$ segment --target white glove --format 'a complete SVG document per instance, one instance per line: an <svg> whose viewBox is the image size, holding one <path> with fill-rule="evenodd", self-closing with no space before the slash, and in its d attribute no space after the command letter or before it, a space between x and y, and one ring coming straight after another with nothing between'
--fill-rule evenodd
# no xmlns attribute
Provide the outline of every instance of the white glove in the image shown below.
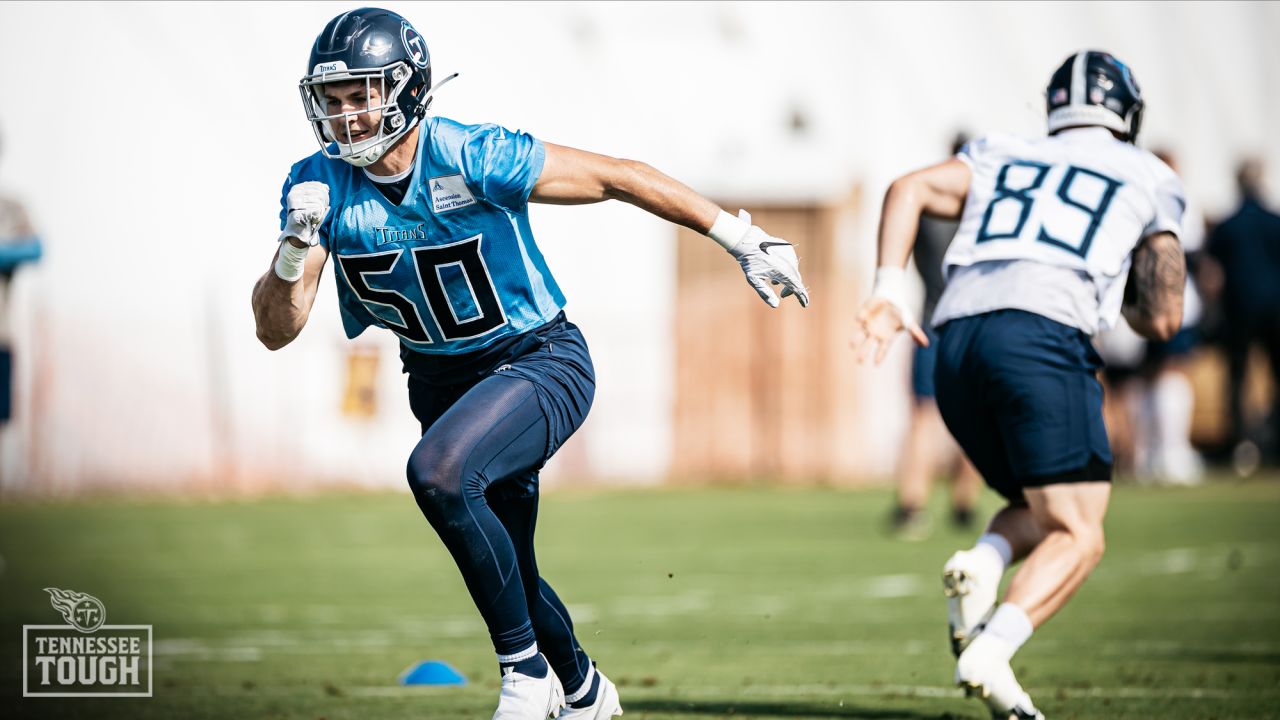
<svg viewBox="0 0 1280 720"><path fill-rule="evenodd" d="M278 240L283 241L290 237L295 238L313 247L318 243L317 231L329 209L329 188L325 183L310 181L297 184L290 188L287 197L287 211L285 227Z"/></svg>
<svg viewBox="0 0 1280 720"><path fill-rule="evenodd" d="M748 282L765 302L776 309L780 304L780 300L769 284L783 286L782 299L794 293L803 308L808 306L809 298L798 268L798 258L793 245L783 240L771 236L757 226L751 225L751 216L744 210L740 210L739 216L735 218L722 211L708 234L739 261Z"/></svg>

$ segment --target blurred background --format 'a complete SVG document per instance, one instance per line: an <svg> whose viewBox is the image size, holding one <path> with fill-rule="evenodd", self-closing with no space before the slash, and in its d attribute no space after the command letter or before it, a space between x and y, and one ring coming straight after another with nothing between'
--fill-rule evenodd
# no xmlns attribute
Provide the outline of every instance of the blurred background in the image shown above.
<svg viewBox="0 0 1280 720"><path fill-rule="evenodd" d="M892 477L910 416L909 349L901 339L885 369L856 368L848 349L854 308L870 284L879 202L893 177L945 157L957 132L1043 133L1042 89L1053 67L1082 47L1106 48L1132 66L1148 100L1141 145L1174 153L1192 201L1211 229L1242 202L1235 177L1240 160L1257 157L1259 196L1274 207L1280 124L1280 7L1273 3L857 4L817 3L392 3L429 42L437 78L459 71L432 110L463 122L498 122L552 142L647 161L733 209L746 206L770 232L798 242L815 304L767 312L712 243L618 203L572 208L533 206L534 230L593 349L600 385L591 418L547 469L547 486L756 480L861 484ZM111 489L220 494L333 486L401 487L406 454L417 439L392 334L375 330L350 343L341 331L331 273L327 273L307 328L295 343L273 354L255 341L249 291L272 257L282 181L291 163L316 150L295 89L316 31L349 3L4 4L0 16L8 36L0 49L0 192L25 207L30 231L8 234L38 239L40 258L10 257L7 318L13 366L13 412L0 437L0 489L6 496ZM1208 331L1184 367L1196 401L1192 440L1226 460L1251 431L1263 462L1265 432L1232 427L1225 340L1234 317L1220 312L1224 266L1204 301ZM1265 360L1249 363L1243 422L1259 425L1273 397Z"/></svg>
<svg viewBox="0 0 1280 720"><path fill-rule="evenodd" d="M465 123L496 122L556 143L648 162L798 245L814 304L768 311L717 245L622 204L530 208L536 236L593 351L599 386L590 417L544 472L538 565L568 603L583 643L622 688L628 718L985 718L953 685L937 571L998 504L967 475L918 380L920 360L903 337L882 368L857 367L850 348L856 308L871 286L880 200L893 178L946 157L960 136L1044 133L1043 89L1054 67L1082 48L1104 48L1132 66L1148 103L1140 143L1178 166L1191 202L1183 240L1193 272L1185 335L1155 347L1120 329L1096 340L1108 359L1108 420L1120 473L1107 524L1108 556L1074 602L1020 654L1015 669L1050 717L1272 718L1280 704L1280 541L1275 380L1280 358L1280 54L1280 3L392 3L428 40L437 79L459 71L432 108ZM488 718L498 683L483 626L444 547L403 492L405 459L418 438L392 333L380 331L345 340L329 271L304 332L274 354L256 341L249 293L275 253L281 185L291 164L317 150L295 89L316 33L352 3L4 3L0 16L0 369L13 379L0 421L0 714L10 718ZM19 699L22 625L56 622L45 587L69 588L101 598L113 622L154 624L154 699ZM471 682L461 689L399 687L397 674L427 657L451 661ZM930 480L954 472L950 524L927 520L949 508ZM925 304L931 268L921 243L913 292ZM935 224L920 230L944 247L951 230Z"/></svg>

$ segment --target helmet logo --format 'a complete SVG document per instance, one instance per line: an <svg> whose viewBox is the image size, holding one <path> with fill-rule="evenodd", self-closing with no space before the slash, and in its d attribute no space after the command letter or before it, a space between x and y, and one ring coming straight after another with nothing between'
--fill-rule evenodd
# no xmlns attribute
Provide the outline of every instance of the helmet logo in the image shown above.
<svg viewBox="0 0 1280 720"><path fill-rule="evenodd" d="M380 34L374 34L364 40L361 50L362 55L378 58L385 56L391 51L392 47L391 41L386 35Z"/></svg>
<svg viewBox="0 0 1280 720"><path fill-rule="evenodd" d="M313 70L313 74L318 75L345 71L348 69L344 61L339 60L328 63L317 64Z"/></svg>
<svg viewBox="0 0 1280 720"><path fill-rule="evenodd" d="M429 56L425 41L412 26L405 21L402 25L402 41L412 63L419 68L426 68L429 64Z"/></svg>

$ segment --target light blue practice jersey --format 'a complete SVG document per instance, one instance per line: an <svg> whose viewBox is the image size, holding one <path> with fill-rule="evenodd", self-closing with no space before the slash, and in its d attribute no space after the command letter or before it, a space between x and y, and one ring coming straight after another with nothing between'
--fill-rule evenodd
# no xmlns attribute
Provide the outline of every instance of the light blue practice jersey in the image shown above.
<svg viewBox="0 0 1280 720"><path fill-rule="evenodd" d="M330 209L318 233L320 242L332 255L345 333L353 339L371 325L389 328L412 350L432 354L458 354L480 349L498 339L530 330L554 319L566 302L535 242L527 215L528 197L541 172L545 156L544 145L532 136L493 125L466 125L435 116L423 121L414 173L402 203L391 203L359 167L316 153L293 166L282 191L281 223L284 227L287 192L296 183L320 181L329 187Z"/></svg>

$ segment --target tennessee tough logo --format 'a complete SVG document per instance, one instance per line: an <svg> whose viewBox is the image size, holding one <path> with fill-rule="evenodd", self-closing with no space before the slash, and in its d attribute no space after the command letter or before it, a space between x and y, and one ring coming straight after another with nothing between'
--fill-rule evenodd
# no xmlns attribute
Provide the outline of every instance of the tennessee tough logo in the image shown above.
<svg viewBox="0 0 1280 720"><path fill-rule="evenodd" d="M89 594L55 588L44 588L50 595L51 603L54 608L59 611L68 624L85 633L91 633L100 628L105 622L105 606L99 599Z"/></svg>
<svg viewBox="0 0 1280 720"><path fill-rule="evenodd" d="M152 671L152 625L107 625L104 603L92 594L50 587L43 590L49 594L51 606L66 620L64 625L23 625L23 697L151 697L153 684Z"/></svg>

